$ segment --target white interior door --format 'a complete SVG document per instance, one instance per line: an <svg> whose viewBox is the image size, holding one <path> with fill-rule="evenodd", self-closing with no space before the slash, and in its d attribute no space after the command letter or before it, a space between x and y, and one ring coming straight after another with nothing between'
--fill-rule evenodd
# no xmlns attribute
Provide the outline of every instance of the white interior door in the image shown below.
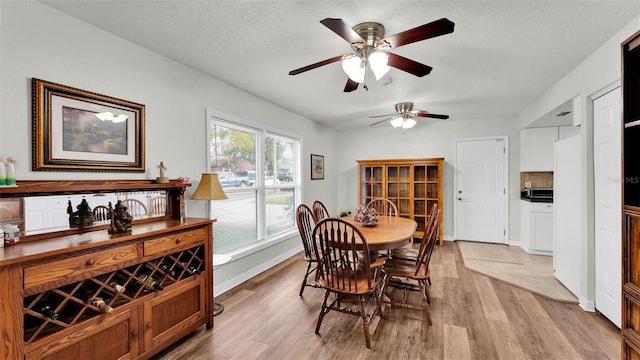
<svg viewBox="0 0 640 360"><path fill-rule="evenodd" d="M507 193L505 176L506 156L506 146L504 138L491 138L489 139L456 140L456 154L454 195L456 239L498 243L506 243L506 228L505 214Z"/></svg>
<svg viewBox="0 0 640 360"><path fill-rule="evenodd" d="M621 182L619 181L621 173L621 139L620 88L617 88L594 100L594 170L595 202L595 269L596 279L595 288L596 292L595 303L596 309L618 326L621 326L621 221Z"/></svg>
<svg viewBox="0 0 640 360"><path fill-rule="evenodd" d="M554 145L554 197L553 228L553 265L555 277L569 290L578 297L580 296L580 287L582 275L581 270L581 237L582 225L580 213L583 206L581 182L579 178L581 171L580 161L581 157L581 136L579 135L557 141Z"/></svg>

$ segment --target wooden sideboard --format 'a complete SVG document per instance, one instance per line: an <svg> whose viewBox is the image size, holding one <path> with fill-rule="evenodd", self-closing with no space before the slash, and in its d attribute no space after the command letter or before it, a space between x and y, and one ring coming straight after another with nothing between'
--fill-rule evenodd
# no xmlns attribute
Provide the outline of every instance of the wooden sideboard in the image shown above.
<svg viewBox="0 0 640 360"><path fill-rule="evenodd" d="M415 238L422 238L431 208L434 203L438 205L438 208L443 209L443 158L428 158L424 159L358 160L359 188L359 204L365 205L374 198L386 198L394 202L397 207L400 216L412 219L418 223ZM438 220L440 245L443 246L443 219L441 210Z"/></svg>
<svg viewBox="0 0 640 360"><path fill-rule="evenodd" d="M16 188L0 188L0 198L48 194L58 194L84 190L84 183L87 191L117 191L161 188L168 190L170 209L165 216L134 222L131 233L109 234L104 226L68 230L23 238L19 244L0 248L0 314L4 318L0 323L0 359L146 359L203 325L213 328L213 219L180 218L179 205L187 185L174 181L167 184L156 184L151 181L142 181L78 182L70 181L43 188L47 182L30 182Z"/></svg>

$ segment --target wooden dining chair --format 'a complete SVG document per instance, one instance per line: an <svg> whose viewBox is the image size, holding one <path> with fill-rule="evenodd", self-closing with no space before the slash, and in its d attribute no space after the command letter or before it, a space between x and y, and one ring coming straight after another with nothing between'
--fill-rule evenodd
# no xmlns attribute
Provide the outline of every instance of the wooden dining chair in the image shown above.
<svg viewBox="0 0 640 360"><path fill-rule="evenodd" d="M154 216L161 216L166 214L167 212L167 197L165 196L156 196L151 198L150 203L151 208L150 209L150 214Z"/></svg>
<svg viewBox="0 0 640 360"><path fill-rule="evenodd" d="M399 216L397 208L395 204L391 200L384 198L375 198L369 202L366 206L368 208L375 208L379 216Z"/></svg>
<svg viewBox="0 0 640 360"><path fill-rule="evenodd" d="M317 270L318 264L318 258L316 255L316 248L314 244L313 231L315 223L312 209L307 204L300 204L296 209L296 222L302 240L304 251L304 259L307 263L307 268L299 292L299 296L302 296L306 286L314 287L318 288L317 282L320 274ZM308 283L308 276L315 272L315 283L311 284Z"/></svg>
<svg viewBox="0 0 640 360"><path fill-rule="evenodd" d="M94 207L93 211L94 221L105 221L110 220L110 212L108 207L103 205L99 205L95 207Z"/></svg>
<svg viewBox="0 0 640 360"><path fill-rule="evenodd" d="M122 204L127 207L127 211L131 216L135 217L139 217L147 215L148 212L145 204L139 200L131 198L129 199L122 200Z"/></svg>
<svg viewBox="0 0 640 360"><path fill-rule="evenodd" d="M437 227L439 223L437 220L436 214L438 207L437 203L434 203L431 210L430 214L423 232L423 235L421 239L419 249L415 249L410 247L411 245L408 245L409 247L404 247L391 250L390 255L391 257L415 261L423 247L427 245L429 238L429 234L432 230L432 227Z"/></svg>
<svg viewBox="0 0 640 360"><path fill-rule="evenodd" d="M316 225L313 232L313 238L316 239L317 252L321 258L321 264L318 268L320 273L320 285L326 290L316 327L315 333L318 334L325 315L332 310L361 317L363 322L363 329L367 348L371 348L369 326L376 315L382 314L381 305L385 277L381 266L372 266L367 241L357 228L344 220L337 218L325 218ZM365 306L373 298L375 305L371 311L367 313ZM330 294L336 295L334 299L329 303ZM338 329L334 326L335 331L342 332L346 329ZM343 301L347 298L352 301ZM357 305L352 304L357 301Z"/></svg>
<svg viewBox="0 0 640 360"><path fill-rule="evenodd" d="M326 207L321 201L317 200L313 202L312 207L314 218L314 222L318 222L323 219L326 218L330 217L330 215Z"/></svg>
<svg viewBox="0 0 640 360"><path fill-rule="evenodd" d="M409 297L404 294L397 300L398 296L395 296L391 293L388 298L392 307L400 307L419 310L423 311L425 317L429 325L433 325L430 313L430 297L429 292L430 274L429 263L437 239L437 235L439 227L432 226L427 236L428 240L426 246L420 250L418 257L415 261L397 258L392 258L385 261L383 268L387 276L387 289L399 289L404 292L409 291L415 291L420 292L422 300L422 304L413 304L408 301ZM441 209L437 209L436 215L439 215Z"/></svg>

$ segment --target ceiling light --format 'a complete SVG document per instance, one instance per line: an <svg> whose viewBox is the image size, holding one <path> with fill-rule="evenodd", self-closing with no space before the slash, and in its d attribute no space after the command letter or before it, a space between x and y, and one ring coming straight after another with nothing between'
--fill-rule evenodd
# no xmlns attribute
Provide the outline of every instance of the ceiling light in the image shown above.
<svg viewBox="0 0 640 360"><path fill-rule="evenodd" d="M416 123L416 121L410 117L399 117L392 119L390 122L393 127L396 128L408 129L414 127Z"/></svg>
<svg viewBox="0 0 640 360"><path fill-rule="evenodd" d="M416 122L415 120L409 117L410 118L406 118L402 126L403 130L404 129L412 128L414 125L415 127Z"/></svg>
<svg viewBox="0 0 640 360"><path fill-rule="evenodd" d="M392 119L390 123L395 128L402 127L404 122L404 120L402 117L399 117Z"/></svg>
<svg viewBox="0 0 640 360"><path fill-rule="evenodd" d="M349 77L353 81L360 83L364 83L367 64L375 76L376 80L378 80L388 73L391 68L387 65L388 61L388 54L381 51L374 51L369 54L364 49L358 52L358 54L349 54L342 57L342 66L344 71ZM370 48L365 49L370 51Z"/></svg>
<svg viewBox="0 0 640 360"><path fill-rule="evenodd" d="M369 55L368 60L370 66L377 80L381 79L391 68L387 65L388 61L388 54L384 52L379 51L375 51Z"/></svg>
<svg viewBox="0 0 640 360"><path fill-rule="evenodd" d="M364 83L365 71L366 62L357 55L351 54L343 57L342 62L342 66L344 71L349 77L353 81L360 83Z"/></svg>

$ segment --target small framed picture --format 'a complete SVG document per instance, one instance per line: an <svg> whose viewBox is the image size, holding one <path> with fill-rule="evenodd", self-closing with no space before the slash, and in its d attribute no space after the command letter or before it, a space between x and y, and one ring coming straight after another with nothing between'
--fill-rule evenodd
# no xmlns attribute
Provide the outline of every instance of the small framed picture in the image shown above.
<svg viewBox="0 0 640 360"><path fill-rule="evenodd" d="M319 180L324 179L324 156L321 155L311 154L311 180Z"/></svg>

